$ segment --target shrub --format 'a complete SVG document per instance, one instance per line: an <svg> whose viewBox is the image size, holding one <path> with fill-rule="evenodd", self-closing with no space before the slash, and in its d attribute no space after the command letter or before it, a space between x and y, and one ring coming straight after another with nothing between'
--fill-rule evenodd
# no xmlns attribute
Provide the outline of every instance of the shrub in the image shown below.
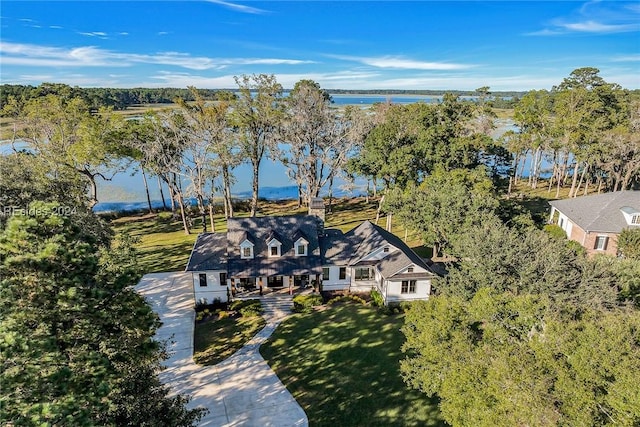
<svg viewBox="0 0 640 427"><path fill-rule="evenodd" d="M382 296L380 292L375 289L372 289L371 292L372 305L377 307L381 307L384 305L384 301Z"/></svg>
<svg viewBox="0 0 640 427"><path fill-rule="evenodd" d="M246 317L250 317L260 315L262 309L260 300L256 299L251 299L247 300L238 300L234 301L230 304L229 309L233 311L237 311L241 316Z"/></svg>
<svg viewBox="0 0 640 427"><path fill-rule="evenodd" d="M349 300L365 305L367 304L367 301L363 298L357 295L350 294L346 294L344 295L340 295L330 299L327 302L328 305L332 305L336 303L344 301Z"/></svg>
<svg viewBox="0 0 640 427"><path fill-rule="evenodd" d="M560 226L553 224L546 224L543 229L546 232L553 237L559 239L566 239L567 236L565 232Z"/></svg>
<svg viewBox="0 0 640 427"><path fill-rule="evenodd" d="M256 304L255 304L243 307L239 310L241 316L244 317L253 317L258 316L261 314L262 310L260 303Z"/></svg>
<svg viewBox="0 0 640 427"><path fill-rule="evenodd" d="M293 311L298 312L310 312L312 309L312 307L321 305L323 302L322 296L318 294L310 294L306 295L299 295L293 298L293 305L294 303Z"/></svg>

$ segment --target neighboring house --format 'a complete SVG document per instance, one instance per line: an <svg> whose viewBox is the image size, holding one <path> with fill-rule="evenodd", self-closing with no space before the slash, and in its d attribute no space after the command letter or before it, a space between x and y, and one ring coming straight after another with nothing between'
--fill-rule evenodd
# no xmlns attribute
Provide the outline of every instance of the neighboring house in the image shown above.
<svg viewBox="0 0 640 427"><path fill-rule="evenodd" d="M566 232L568 238L581 244L589 254L602 253L618 255L617 238L621 231L628 228L640 227L640 191L620 191L615 192L554 201L550 201L551 209L550 222L557 224Z"/></svg>
<svg viewBox="0 0 640 427"><path fill-rule="evenodd" d="M316 285L326 291L368 292L377 288L386 303L422 299L427 299L431 292L431 281L436 276L429 266L398 237L367 221L345 234L336 229L324 229L324 206L321 199L314 199L308 215L241 218L228 218L227 233L205 233L198 235L185 271L192 272L196 302L210 303L217 299L225 302L237 291L253 289L307 287Z"/></svg>

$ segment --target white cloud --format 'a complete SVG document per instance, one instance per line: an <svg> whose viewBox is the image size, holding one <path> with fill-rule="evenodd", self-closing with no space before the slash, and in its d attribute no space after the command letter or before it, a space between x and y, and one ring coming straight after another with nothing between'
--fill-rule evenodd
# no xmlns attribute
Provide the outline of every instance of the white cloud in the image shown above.
<svg viewBox="0 0 640 427"><path fill-rule="evenodd" d="M615 62L636 62L640 61L640 54L632 54L628 55L622 55L612 58L611 60Z"/></svg>
<svg viewBox="0 0 640 427"><path fill-rule="evenodd" d="M210 3L217 4L236 11L244 13L253 14L261 14L268 13L268 11L261 9L248 6L219 0L206 0Z"/></svg>
<svg viewBox="0 0 640 427"><path fill-rule="evenodd" d="M366 57L335 55L326 55L333 58L357 62L377 68L387 69L410 70L434 70L438 71L445 70L460 70L474 67L476 65L442 62L435 62L419 61L398 56Z"/></svg>
<svg viewBox="0 0 640 427"><path fill-rule="evenodd" d="M104 32L96 31L94 32L78 32L78 34L89 37L96 37L102 39L107 39L108 34Z"/></svg>
<svg viewBox="0 0 640 427"><path fill-rule="evenodd" d="M561 24L559 26L571 31L594 33L608 33L625 32L636 31L640 29L640 24L605 24L592 20L587 21Z"/></svg>
<svg viewBox="0 0 640 427"><path fill-rule="evenodd" d="M569 16L563 17L559 17L551 21L541 30L527 33L524 35L537 36L550 36L575 33L602 34L608 34L640 31L640 6L614 2L589 1L583 4Z"/></svg>
<svg viewBox="0 0 640 427"><path fill-rule="evenodd" d="M164 52L151 55L116 52L102 49L92 46L87 46L69 49L45 46L4 42L0 42L0 63L7 65L21 65L51 67L100 67L104 66L121 67L131 66L135 64L147 64L170 65L195 70L219 70L232 65L296 65L313 63L313 61L285 58L222 58L194 57L187 53L173 52Z"/></svg>

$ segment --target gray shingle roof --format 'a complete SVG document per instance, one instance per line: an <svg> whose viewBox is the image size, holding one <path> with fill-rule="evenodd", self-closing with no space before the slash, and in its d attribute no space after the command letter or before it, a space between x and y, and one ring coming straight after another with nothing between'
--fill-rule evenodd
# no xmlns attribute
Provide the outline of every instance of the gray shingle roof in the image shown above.
<svg viewBox="0 0 640 427"><path fill-rule="evenodd" d="M376 265L381 274L386 278L394 276L399 271L412 264L423 268L432 274L430 267L398 237L367 221L346 233L333 229L326 229L322 235L318 236L318 219L313 216L281 216L275 217L230 218L227 224L228 233L204 233L199 235L195 243L186 271L227 270L230 276L235 278L283 275L322 274L322 264L347 265L356 265L365 256L374 250L387 245L395 246L399 251L390 254L381 260L366 263ZM246 239L250 239L254 245L254 259L241 259L240 244ZM299 237L304 237L309 243L307 256L296 256L294 244ZM269 257L268 243L275 236L281 244L281 257Z"/></svg>
<svg viewBox="0 0 640 427"><path fill-rule="evenodd" d="M197 238L185 271L223 270L227 270L227 256L226 258L227 242L226 233L201 233Z"/></svg>
<svg viewBox="0 0 640 427"><path fill-rule="evenodd" d="M550 205L554 207L565 215L573 222L586 231L593 232L603 232L618 233L629 226L620 210L624 207L630 207L640 212L640 191L620 191L617 192L578 197L570 199L551 201Z"/></svg>
<svg viewBox="0 0 640 427"><path fill-rule="evenodd" d="M282 275L315 274L321 274L321 255L318 237L318 224L316 216L285 216L242 218L229 218L227 225L227 251L229 255L228 268L230 275L234 277L248 277ZM241 259L239 245L244 240L247 229L253 238L254 248L254 259ZM268 244L269 236L277 235L281 245L281 257L268 257ZM306 256L296 256L294 244L301 233L309 243Z"/></svg>
<svg viewBox="0 0 640 427"><path fill-rule="evenodd" d="M374 224L369 221L365 222L345 234L337 233L329 234L323 244L326 249L324 256L326 264L343 264L354 265L362 258L374 250L386 245L390 245L399 248L399 252L392 253L376 263L383 277L388 278L394 275L402 269L412 264L416 265L430 272L431 270L424 260L420 257L399 238L393 234Z"/></svg>

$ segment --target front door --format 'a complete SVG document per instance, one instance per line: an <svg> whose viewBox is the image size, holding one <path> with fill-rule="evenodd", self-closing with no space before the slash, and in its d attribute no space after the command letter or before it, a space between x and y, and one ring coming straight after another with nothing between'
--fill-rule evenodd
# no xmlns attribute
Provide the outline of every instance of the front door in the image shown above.
<svg viewBox="0 0 640 427"><path fill-rule="evenodd" d="M294 286L296 286L304 288L308 286L309 286L309 275L298 275L294 276Z"/></svg>
<svg viewBox="0 0 640 427"><path fill-rule="evenodd" d="M283 276L269 276L267 279L267 286L270 288L279 287L283 287Z"/></svg>
<svg viewBox="0 0 640 427"><path fill-rule="evenodd" d="M254 278L240 278L239 281L239 287L243 288L246 290L252 290L256 288L256 279Z"/></svg>

